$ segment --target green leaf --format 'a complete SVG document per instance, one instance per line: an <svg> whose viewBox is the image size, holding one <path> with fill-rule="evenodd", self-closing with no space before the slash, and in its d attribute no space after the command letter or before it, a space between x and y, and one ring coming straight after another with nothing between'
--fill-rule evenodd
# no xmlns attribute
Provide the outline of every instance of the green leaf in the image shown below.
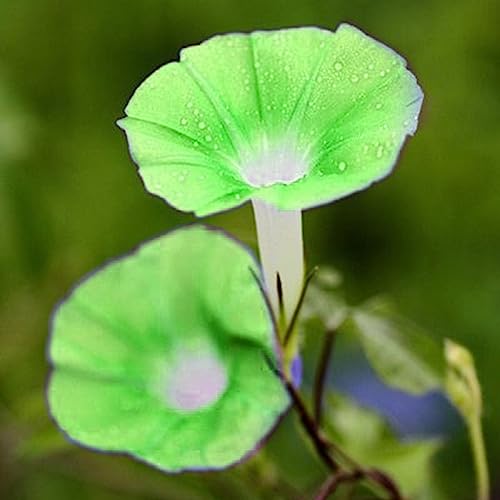
<svg viewBox="0 0 500 500"><path fill-rule="evenodd" d="M300 319L306 328L319 325L319 330L323 333L326 331L336 331L348 316L349 309L346 303L337 290L343 279L336 270L326 267L321 267L316 273L308 287L300 313Z"/></svg>
<svg viewBox="0 0 500 500"><path fill-rule="evenodd" d="M84 445L104 450L125 452L167 471L226 467L250 453L271 430L288 406L288 398L279 380L268 366L265 357L276 360L272 323L264 299L251 271L258 272L254 260L246 250L220 232L200 227L192 227L171 233L145 244L132 254L111 263L84 280L57 309L53 322L49 356L54 367L49 384L49 403L52 414L62 429L73 439Z"/></svg>
<svg viewBox="0 0 500 500"><path fill-rule="evenodd" d="M384 420L374 412L362 407L345 397L336 394L329 397L325 418L326 428L340 446L348 452L350 456L363 466L377 468L389 474L399 484L406 498L425 498L420 496L428 487L431 482L430 460L441 444L438 440L399 441L393 434Z"/></svg>
<svg viewBox="0 0 500 500"><path fill-rule="evenodd" d="M62 435L53 428L48 429L44 429L35 433L27 438L20 441L15 451L17 456L22 459L25 458L31 459L44 458L62 451L66 451L71 445Z"/></svg>
<svg viewBox="0 0 500 500"><path fill-rule="evenodd" d="M413 394L421 394L428 391L442 389L444 384L444 377L445 363L439 344L414 324L408 320L387 309L383 304L372 302L358 308L354 309L352 313L352 321L364 351L371 365L383 381L389 385Z"/></svg>
<svg viewBox="0 0 500 500"><path fill-rule="evenodd" d="M423 95L412 73L407 70L405 59L351 25L341 24L335 32L311 27L221 35L181 51L180 61L167 64L156 71L139 86L126 108L126 117L118 123L127 133L131 153L148 190L160 196L178 209L204 215L237 206L250 198L259 198L284 210L301 209L333 201L365 188L391 171L406 137L415 132Z"/></svg>

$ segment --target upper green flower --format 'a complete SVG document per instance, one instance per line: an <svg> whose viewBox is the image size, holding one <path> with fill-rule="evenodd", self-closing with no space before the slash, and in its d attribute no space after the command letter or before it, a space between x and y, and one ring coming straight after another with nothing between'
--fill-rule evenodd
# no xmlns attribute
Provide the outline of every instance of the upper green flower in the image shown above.
<svg viewBox="0 0 500 500"><path fill-rule="evenodd" d="M81 283L59 307L54 317L50 347L50 356L53 367L48 390L49 403L52 414L63 430L79 443L104 450L125 452L167 471L225 467L243 458L268 434L289 404L286 392L265 358L277 363L272 322L264 299L251 271L258 272L253 258L236 243L219 232L191 226L143 245L136 253L111 263Z"/></svg>
<svg viewBox="0 0 500 500"><path fill-rule="evenodd" d="M118 123L127 133L132 155L148 190L162 197L176 208L205 215L236 206L251 198L268 202L282 210L296 210L318 205L341 198L366 187L391 172L406 136L415 131L423 96L414 76L406 67L405 60L393 51L350 25L343 24L334 32L312 27L216 36L200 44L181 50L180 60L161 67L143 82L132 97L126 109L126 117Z"/></svg>

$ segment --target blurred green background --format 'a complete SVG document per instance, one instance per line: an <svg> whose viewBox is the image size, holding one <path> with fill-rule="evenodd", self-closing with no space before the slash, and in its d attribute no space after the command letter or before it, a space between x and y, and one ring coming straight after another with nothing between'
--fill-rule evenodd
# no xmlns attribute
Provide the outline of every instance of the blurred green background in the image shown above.
<svg viewBox="0 0 500 500"><path fill-rule="evenodd" d="M274 466L263 469L258 460L226 472L203 475L168 476L126 458L94 453L65 443L48 417L44 399L44 386L48 371L45 355L50 310L76 280L108 259L125 252L150 237L194 220L190 214L181 214L144 191L128 154L124 136L115 125L135 87L158 66L176 58L181 47L199 42L215 33L315 24L332 29L340 22L349 21L406 56L426 95L418 134L407 143L394 175L368 191L329 206L305 213L305 234L308 265L330 263L344 274L347 297L354 302L383 291L394 297L401 310L428 329L438 339L449 335L473 349L484 390L486 439L494 482L500 466L500 164L500 11L496 0L328 0L213 0L72 1L54 0L0 0L0 499L184 499L295 498L294 488L312 492L323 475L288 418L270 445ZM471 465L465 430L459 426L449 431L449 440L435 462L446 499L467 500L473 498ZM254 226L248 206L208 219L255 246Z"/></svg>

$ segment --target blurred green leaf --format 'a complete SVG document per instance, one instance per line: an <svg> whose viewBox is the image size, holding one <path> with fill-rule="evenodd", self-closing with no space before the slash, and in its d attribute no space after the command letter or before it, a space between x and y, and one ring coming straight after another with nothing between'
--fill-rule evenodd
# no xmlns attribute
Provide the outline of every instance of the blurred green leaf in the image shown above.
<svg viewBox="0 0 500 500"><path fill-rule="evenodd" d="M17 456L21 459L26 458L31 459L42 458L69 449L73 447L69 440L65 439L61 433L57 429L52 427L38 432L23 440L19 443L15 451Z"/></svg>
<svg viewBox="0 0 500 500"><path fill-rule="evenodd" d="M312 281L307 290L301 312L300 319L302 324L308 329L311 327L317 327L321 331L334 331L342 324L347 317L349 309L345 301L338 291L338 288L342 281L341 275L334 269L330 267L322 267L316 273Z"/></svg>
<svg viewBox="0 0 500 500"><path fill-rule="evenodd" d="M441 389L444 384L444 359L439 344L413 323L392 311L386 304L378 301L372 301L360 307L352 310L352 324L364 351L371 365L383 381L389 385L413 394L421 394L432 390Z"/></svg>
<svg viewBox="0 0 500 500"><path fill-rule="evenodd" d="M430 439L414 441L400 441L395 437L386 423L378 414L356 404L351 400L343 396L330 394L325 417L326 430L334 437L336 442L352 457L363 466L377 468L389 474L398 483L406 497L411 499L422 498L430 498L421 496L432 484L430 460L441 444L437 439Z"/></svg>

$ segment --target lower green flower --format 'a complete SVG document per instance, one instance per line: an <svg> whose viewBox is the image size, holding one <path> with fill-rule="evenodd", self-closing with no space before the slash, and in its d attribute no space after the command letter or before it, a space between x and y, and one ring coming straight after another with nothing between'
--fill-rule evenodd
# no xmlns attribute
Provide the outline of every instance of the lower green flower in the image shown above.
<svg viewBox="0 0 500 500"><path fill-rule="evenodd" d="M48 389L50 411L58 424L69 437L86 446L107 451L124 452L167 471L223 468L242 459L253 451L272 429L289 404L287 393L269 366L269 359L277 362L273 326L265 300L252 273L259 272L256 263L245 249L218 231L194 226L159 238L144 245L134 253L109 264L82 282L57 309L53 319L50 357L53 368Z"/></svg>

